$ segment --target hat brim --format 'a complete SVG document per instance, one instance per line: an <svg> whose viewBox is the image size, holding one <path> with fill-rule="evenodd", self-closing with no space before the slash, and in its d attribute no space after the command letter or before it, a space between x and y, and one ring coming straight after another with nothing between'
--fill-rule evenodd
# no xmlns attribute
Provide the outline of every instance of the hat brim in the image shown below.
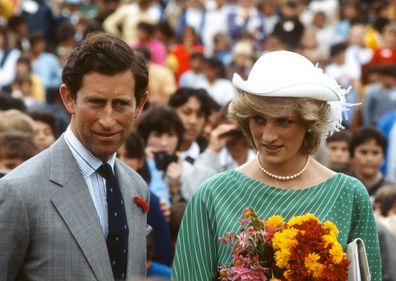
<svg viewBox="0 0 396 281"><path fill-rule="evenodd" d="M340 98L335 89L333 89L327 85L323 83L317 82L306 82L290 85L285 85L281 87L276 88L272 87L266 87L261 85L253 84L248 80L244 81L237 73L234 73L232 81L234 86L240 90L259 96L268 97L298 97L311 98L324 101L340 101Z"/></svg>

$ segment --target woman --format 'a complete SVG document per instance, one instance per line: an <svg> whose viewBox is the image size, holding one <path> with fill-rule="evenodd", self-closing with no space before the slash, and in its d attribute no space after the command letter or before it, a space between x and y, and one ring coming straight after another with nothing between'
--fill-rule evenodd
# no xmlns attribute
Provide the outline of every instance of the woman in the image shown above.
<svg viewBox="0 0 396 281"><path fill-rule="evenodd" d="M215 102L211 99L206 90L202 89L184 88L179 88L170 98L168 105L175 109L183 124L184 132L182 141L178 149L181 153L181 155L184 159L188 159L192 164L202 151L203 152L206 147L206 143L200 137L203 132L205 125L206 125L214 107Z"/></svg>
<svg viewBox="0 0 396 281"><path fill-rule="evenodd" d="M359 237L365 240L372 280L381 280L381 263L375 224L371 204L365 187L357 179L329 170L311 157L324 137L341 127L342 108L345 104L345 91L306 58L295 53L284 51L266 53L255 63L246 82L236 74L232 82L241 91L232 102L229 111L232 116L257 150L257 157L238 168L221 173L208 180L199 188L190 201L183 219L176 247L172 280L179 281L217 280L218 266L229 266L232 262L232 248L222 244L218 238L232 231L237 232L240 227L238 222L244 209L248 207L254 208L260 218L267 218L273 215L281 215L287 220L294 216L312 213L322 220L330 220L339 228L338 240L344 248L354 238Z"/></svg>

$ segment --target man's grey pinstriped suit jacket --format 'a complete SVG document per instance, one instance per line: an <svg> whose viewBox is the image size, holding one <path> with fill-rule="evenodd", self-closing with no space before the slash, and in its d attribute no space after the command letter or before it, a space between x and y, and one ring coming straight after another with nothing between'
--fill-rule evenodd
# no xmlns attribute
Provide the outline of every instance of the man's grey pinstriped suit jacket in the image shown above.
<svg viewBox="0 0 396 281"><path fill-rule="evenodd" d="M111 281L113 278L105 240L98 216L88 189L77 164L70 150L62 136L48 149L22 164L0 180L0 280L36 280ZM124 198L129 229L127 277L145 275L146 249L146 215L133 201L134 196L140 196L148 201L148 189L144 181L133 171L120 161L116 159L115 172Z"/></svg>

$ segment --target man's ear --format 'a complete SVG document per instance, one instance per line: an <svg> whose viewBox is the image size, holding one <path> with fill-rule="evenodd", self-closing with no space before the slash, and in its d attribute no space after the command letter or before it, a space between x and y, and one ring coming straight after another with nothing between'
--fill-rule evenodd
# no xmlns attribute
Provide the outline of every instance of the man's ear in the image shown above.
<svg viewBox="0 0 396 281"><path fill-rule="evenodd" d="M149 92L146 90L141 99L139 103L136 108L135 113L135 119L137 119L142 111L144 106L147 101L149 97Z"/></svg>
<svg viewBox="0 0 396 281"><path fill-rule="evenodd" d="M67 86L67 85L63 83L60 87L59 90L60 95L62 99L64 105L66 109L70 114L74 114L75 110L75 102L72 97L71 94L70 90Z"/></svg>

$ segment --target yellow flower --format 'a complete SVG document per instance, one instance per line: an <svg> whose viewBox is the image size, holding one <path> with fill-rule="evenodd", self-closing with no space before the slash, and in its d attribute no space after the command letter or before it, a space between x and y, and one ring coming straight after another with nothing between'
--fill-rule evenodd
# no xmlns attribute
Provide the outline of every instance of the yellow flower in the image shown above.
<svg viewBox="0 0 396 281"><path fill-rule="evenodd" d="M329 234L334 236L337 237L339 233L339 232L335 224L329 221L325 221L323 224L324 228L329 231Z"/></svg>
<svg viewBox="0 0 396 281"><path fill-rule="evenodd" d="M289 220L288 224L291 226L296 225L300 225L306 221L312 219L316 220L319 224L320 223L319 219L314 215L309 213L306 214L301 216L293 217Z"/></svg>
<svg viewBox="0 0 396 281"><path fill-rule="evenodd" d="M297 244L297 241L293 238L297 235L299 231L297 229L293 228L289 228L282 231L276 232L273 238L272 243L273 246L275 250L278 249L289 249Z"/></svg>
<svg viewBox="0 0 396 281"><path fill-rule="evenodd" d="M279 215L273 215L275 216L271 216L266 222L266 227L273 228L277 228L283 221L283 217Z"/></svg>
<svg viewBox="0 0 396 281"><path fill-rule="evenodd" d="M320 257L318 254L314 253L310 253L305 257L304 264L307 269L312 272L313 272L313 277L316 278L320 278L324 269L324 265L317 261L321 260L320 259Z"/></svg>
<svg viewBox="0 0 396 281"><path fill-rule="evenodd" d="M275 257L276 265L281 268L287 268L289 267L288 262L290 255L291 249L297 244L297 240L295 238L299 231L298 230L293 228L289 228L278 232L274 235L272 242L273 247L275 251Z"/></svg>
<svg viewBox="0 0 396 281"><path fill-rule="evenodd" d="M333 244L337 242L336 237L332 236L334 235L329 235L329 234L327 235L323 235L323 239L325 244L326 249L329 245L329 244Z"/></svg>
<svg viewBox="0 0 396 281"><path fill-rule="evenodd" d="M286 249L284 249L276 251L274 256L276 264L279 268L288 268L289 266L288 261L290 256L290 252Z"/></svg>
<svg viewBox="0 0 396 281"><path fill-rule="evenodd" d="M337 264L341 263L344 257L346 256L341 246L338 242L335 242L329 252L332 256L332 259L335 264Z"/></svg>

